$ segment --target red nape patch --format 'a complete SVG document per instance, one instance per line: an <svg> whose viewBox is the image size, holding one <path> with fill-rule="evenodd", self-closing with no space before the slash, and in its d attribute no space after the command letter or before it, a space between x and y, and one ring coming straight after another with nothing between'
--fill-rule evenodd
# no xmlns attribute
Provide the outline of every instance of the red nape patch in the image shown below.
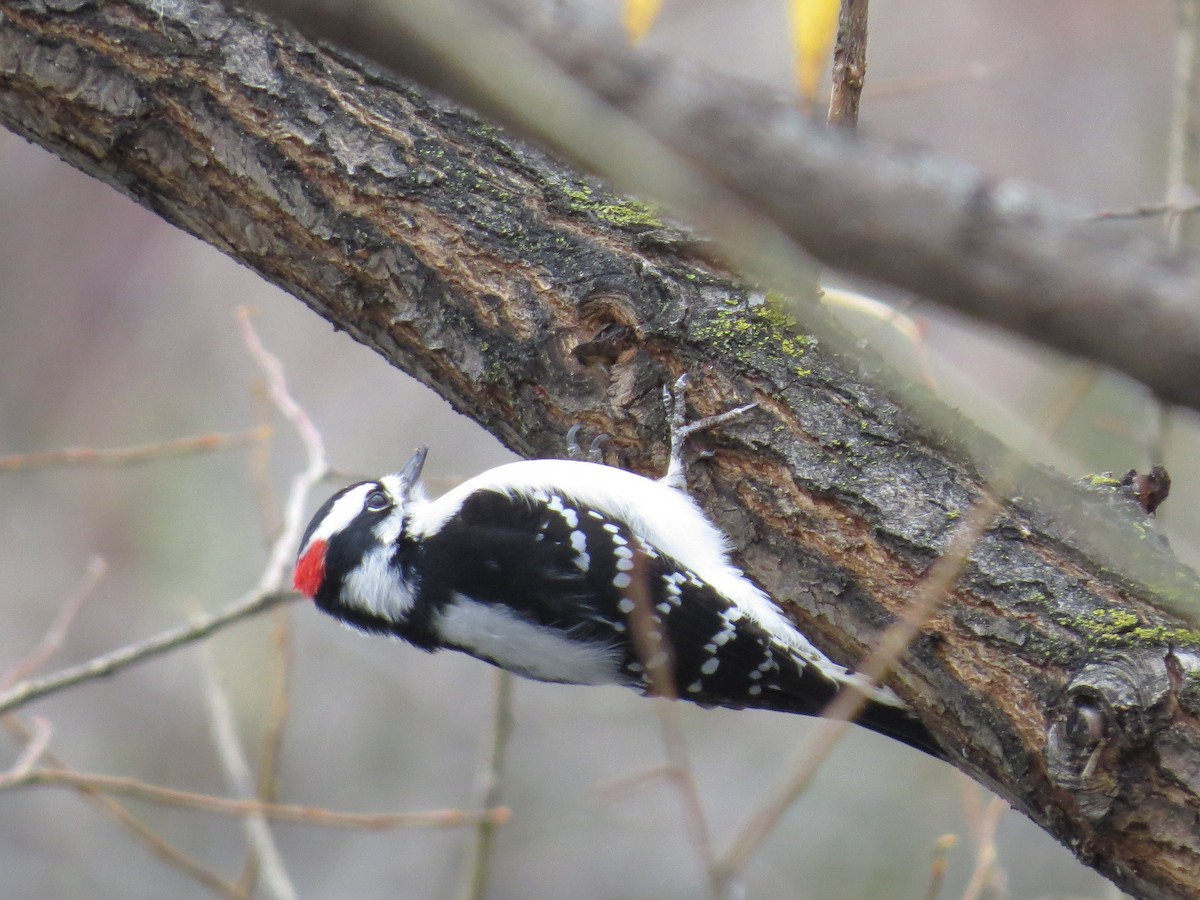
<svg viewBox="0 0 1200 900"><path fill-rule="evenodd" d="M293 584L296 590L310 599L315 597L323 582L325 574L325 558L327 547L327 542L323 540L315 540L309 546L307 550L296 564L293 580Z"/></svg>

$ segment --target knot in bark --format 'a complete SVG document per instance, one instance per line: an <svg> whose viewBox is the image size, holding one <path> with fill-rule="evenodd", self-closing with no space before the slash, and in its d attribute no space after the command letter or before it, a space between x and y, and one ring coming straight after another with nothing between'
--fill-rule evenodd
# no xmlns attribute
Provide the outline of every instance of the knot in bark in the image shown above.
<svg viewBox="0 0 1200 900"><path fill-rule="evenodd" d="M1071 680L1047 731L1047 760L1049 777L1054 784L1074 794L1081 812L1093 821L1105 817L1121 793L1120 759L1126 754L1147 746L1169 723L1176 708L1169 650L1159 648L1124 652L1091 661Z"/></svg>

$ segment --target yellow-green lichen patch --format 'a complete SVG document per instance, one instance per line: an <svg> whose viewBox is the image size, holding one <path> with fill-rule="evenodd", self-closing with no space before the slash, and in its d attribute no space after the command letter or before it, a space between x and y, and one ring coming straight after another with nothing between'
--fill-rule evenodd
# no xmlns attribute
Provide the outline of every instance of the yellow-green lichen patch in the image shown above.
<svg viewBox="0 0 1200 900"><path fill-rule="evenodd" d="M657 208L649 203L605 193L598 193L588 186L579 184L572 186L564 186L563 193L573 211L587 213L614 227L638 229L661 229L665 227Z"/></svg>
<svg viewBox="0 0 1200 900"><path fill-rule="evenodd" d="M1064 623L1084 636L1091 647L1125 647L1144 646L1200 648L1200 631L1175 627L1143 625L1137 615L1127 610L1112 608L1100 608L1076 617Z"/></svg>
<svg viewBox="0 0 1200 900"><path fill-rule="evenodd" d="M1178 648L1200 648L1200 632L1190 629L1158 626L1156 627L1141 627L1133 629L1129 634L1137 643L1158 646L1168 646Z"/></svg>
<svg viewBox="0 0 1200 900"><path fill-rule="evenodd" d="M1136 615L1125 610L1109 608L1100 608L1079 616L1071 623L1075 629L1083 634L1090 643L1112 644L1124 641L1132 630L1139 626L1140 621Z"/></svg>
<svg viewBox="0 0 1200 900"><path fill-rule="evenodd" d="M768 297L768 302L748 308L741 304L728 304L708 320L698 325L697 332L699 337L721 353L735 355L740 351L764 352L783 355L791 364L793 375L804 377L811 374L811 370L798 363L815 342L813 338L801 332L795 318L782 310Z"/></svg>
<svg viewBox="0 0 1200 900"><path fill-rule="evenodd" d="M1091 474L1084 476L1084 482L1092 487L1121 487L1121 480L1113 477L1110 473L1100 473L1098 474Z"/></svg>

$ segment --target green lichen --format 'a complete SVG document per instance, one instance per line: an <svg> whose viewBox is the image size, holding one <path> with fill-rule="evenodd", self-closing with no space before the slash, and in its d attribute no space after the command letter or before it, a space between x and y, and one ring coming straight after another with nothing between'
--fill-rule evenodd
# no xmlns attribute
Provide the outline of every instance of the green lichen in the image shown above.
<svg viewBox="0 0 1200 900"><path fill-rule="evenodd" d="M1190 629L1158 626L1156 627L1141 627L1131 630L1130 635L1137 643L1158 646L1166 646L1195 649L1200 648L1200 632Z"/></svg>
<svg viewBox="0 0 1200 900"><path fill-rule="evenodd" d="M1126 634L1138 627L1140 621L1135 614L1126 610L1110 608L1099 608L1077 617L1074 623L1077 629L1091 638L1110 638Z"/></svg>
<svg viewBox="0 0 1200 900"><path fill-rule="evenodd" d="M961 511L957 509L947 511L946 518L951 521L958 520L961 516Z"/></svg>
<svg viewBox="0 0 1200 900"><path fill-rule="evenodd" d="M1090 647L1108 648L1146 646L1200 648L1200 631L1175 627L1142 625L1137 615L1127 610L1110 608L1101 608L1060 622L1085 637Z"/></svg>
<svg viewBox="0 0 1200 900"><path fill-rule="evenodd" d="M639 200L624 198L605 193L598 193L589 186L580 184L570 186L563 186L563 194L568 200L572 210L593 215L604 222L617 228L658 229L665 228L657 208L651 204Z"/></svg>
<svg viewBox="0 0 1200 900"><path fill-rule="evenodd" d="M785 307L791 302L781 295L769 293L761 303L754 306L738 296L728 296L723 307L712 318L697 326L697 335L722 353L732 354L772 352L783 355L792 362L792 373L801 378L812 375L812 369L798 363L816 342L816 338L804 334L795 318Z"/></svg>
<svg viewBox="0 0 1200 900"><path fill-rule="evenodd" d="M698 336L723 354L737 355L739 351L770 352L782 355L790 361L792 373L799 377L807 377L813 371L799 363L816 340L801 332L796 320L768 295L766 302L751 307L736 299L731 300L710 319L700 324L697 329Z"/></svg>
<svg viewBox="0 0 1200 900"><path fill-rule="evenodd" d="M1113 477L1110 473L1097 473L1084 476L1083 481L1087 484L1093 487L1121 487L1121 480Z"/></svg>

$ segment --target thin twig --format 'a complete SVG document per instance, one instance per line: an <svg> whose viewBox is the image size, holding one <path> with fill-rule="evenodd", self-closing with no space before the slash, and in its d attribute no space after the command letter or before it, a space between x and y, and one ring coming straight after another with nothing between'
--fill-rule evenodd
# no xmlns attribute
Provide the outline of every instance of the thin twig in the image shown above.
<svg viewBox="0 0 1200 900"><path fill-rule="evenodd" d="M997 876L997 855L995 839L999 820L1004 811L1008 809L1008 804L1000 797L993 797L984 811L980 822L981 828L976 840L976 864L961 900L977 900L982 892Z"/></svg>
<svg viewBox="0 0 1200 900"><path fill-rule="evenodd" d="M684 819L691 841L698 853L708 880L711 895L716 900L721 896L721 885L716 873L716 859L710 832L708 827L682 727L679 704L663 697L655 697L653 701L658 720L666 757L669 764L666 770L684 805Z"/></svg>
<svg viewBox="0 0 1200 900"><path fill-rule="evenodd" d="M885 630L873 652L857 670L866 684L880 684L893 669L916 636L942 605L980 538L1000 508L999 498L1011 494L1024 455L1010 450L948 542L945 549L916 588L913 602L903 617ZM798 767L777 792L753 813L738 833L728 850L717 861L713 869L722 886L727 885L742 871L758 847L814 779L820 767L867 700L864 692L849 684L822 711L817 733ZM1050 440L1095 382L1097 368L1088 365L1058 394L1039 431L1043 440Z"/></svg>
<svg viewBox="0 0 1200 900"><path fill-rule="evenodd" d="M105 449L77 447L37 453L0 456L0 472L27 471L55 467L80 466L124 466L259 443L270 439L271 431L269 425L236 432L214 433L175 439L123 448Z"/></svg>
<svg viewBox="0 0 1200 900"><path fill-rule="evenodd" d="M214 742L230 790L240 796L249 798L255 796L255 780L241 744L227 694L221 686L218 670L209 647L206 643L200 647L200 664L204 698ZM261 870L265 887L269 895L280 900L297 900L298 895L284 864L276 842L262 812L251 812L244 817L243 823L248 843Z"/></svg>
<svg viewBox="0 0 1200 900"><path fill-rule="evenodd" d="M296 598L295 593L282 591L264 592L254 590L218 612L201 616L187 624L174 627L154 637L127 645L116 650L44 677L27 679L0 693L0 715L9 713L35 700L86 682L113 675L131 666L204 639L229 626Z"/></svg>
<svg viewBox="0 0 1200 900"><path fill-rule="evenodd" d="M872 82L867 95L872 101L932 90L932 89L984 80L1013 67L1017 62L1017 58L1006 58L988 63L980 62L972 62L962 68L925 73L906 78L894 79L882 82L877 79Z"/></svg>
<svg viewBox="0 0 1200 900"><path fill-rule="evenodd" d="M918 586L913 604L905 615L884 632L876 649L858 671L868 683L879 683L900 659L910 643L939 608L978 540L999 509L999 503L990 492L984 494L972 507L927 575ZM821 722L802 763L775 796L756 811L739 832L731 846L717 862L716 872L724 885L744 869L750 858L795 802L807 789L825 761L866 702L866 694L847 685L821 713Z"/></svg>
<svg viewBox="0 0 1200 900"><path fill-rule="evenodd" d="M249 455L249 465L254 492L260 514L264 532L268 544L276 538L281 527L279 504L269 477L271 457L271 441L265 441L254 446ZM269 425L273 407L266 393L264 384L256 381L251 390L255 420L262 425Z"/></svg>
<svg viewBox="0 0 1200 900"><path fill-rule="evenodd" d="M404 828L454 828L474 826L483 818L502 824L510 819L511 811L502 807L474 811L456 810L438 810L410 813L360 814L337 812L322 808L291 804L266 803L255 799L239 800L168 788L126 777L91 774L70 770L40 767L33 769L18 777L0 777L0 791L38 785L90 790L132 797L143 801L242 818L248 815L261 815L276 821L344 829L377 831Z"/></svg>
<svg viewBox="0 0 1200 900"><path fill-rule="evenodd" d="M62 644L70 627L83 604L102 580L107 571L107 564L100 556L94 556L89 559L83 577L56 614L49 627L37 644L19 661L0 677L0 688L6 688L37 670Z"/></svg>
<svg viewBox="0 0 1200 900"><path fill-rule="evenodd" d="M493 711L489 738L478 774L480 808L486 809L498 806L502 794L504 762L513 724L512 702L514 676L505 670L497 669L494 676ZM492 851L497 823L482 818L477 825L471 850L464 871L463 880L458 893L459 900L482 900L486 897Z"/></svg>
<svg viewBox="0 0 1200 900"><path fill-rule="evenodd" d="M1200 206L1196 197L1200 189L1200 101L1200 56L1197 45L1200 28L1200 0L1177 0L1176 50L1172 112L1168 141L1168 157L1166 169L1166 213L1162 223L1165 238L1170 249L1176 252L1182 245L1195 245L1200 231L1194 218L1181 215L1184 205ZM1165 465L1165 454L1173 413L1152 391L1147 390L1147 401L1151 414L1148 426L1147 454L1149 466Z"/></svg>
<svg viewBox="0 0 1200 900"><path fill-rule="evenodd" d="M280 607L272 613L273 623L270 642L275 665L267 664L274 677L268 711L258 755L257 798L269 802L278 800L277 774L284 733L290 708L291 616L287 607ZM251 477L268 542L276 540L283 525L269 477L270 449L268 442L257 447L250 457ZM259 874L259 859L253 851L248 851L238 883L251 894ZM273 406L265 385L260 383L253 389L256 417L260 422L268 423Z"/></svg>
<svg viewBox="0 0 1200 900"><path fill-rule="evenodd" d="M249 895L170 844L141 822L120 803L85 784L72 785L76 792L144 844L151 853L166 864L203 885L216 894L231 900L249 900ZM28 742L34 737L31 732L14 714L2 718L4 726L19 739ZM47 765L61 771L69 771L60 757L47 749L41 756Z"/></svg>
<svg viewBox="0 0 1200 900"><path fill-rule="evenodd" d="M650 588L650 560L639 546L634 552L630 583L625 594L632 603L627 620L631 640L646 677L649 694L654 697L654 706L668 764L667 772L678 793L684 808L684 822L690 839L698 854L714 899L719 895L719 883L714 875L715 854L679 717L678 707L673 701L679 696L674 678L673 648L655 616ZM677 469L680 452L675 446L676 439L688 433L688 428L709 428L728 420L729 413L706 418L687 426L682 424L684 408L682 394L684 386L682 377L675 389L672 417L680 419L672 425L672 462L667 478L674 476L683 481L685 476L681 468ZM736 415L746 410L730 411Z"/></svg>
<svg viewBox="0 0 1200 900"><path fill-rule="evenodd" d="M291 619L288 608L282 607L273 614L274 622L271 637L271 643L275 664L270 668L275 676L275 684L265 727L260 754L258 796L267 801L275 799L278 789L276 777L285 728L290 710L291 659L292 637Z"/></svg>
<svg viewBox="0 0 1200 900"><path fill-rule="evenodd" d="M990 887L994 890L1004 882L1004 871L999 865L995 837L999 817L1008 804L999 798L992 795L963 773L956 771L953 774L960 787L960 798L969 837L975 850L975 864L967 891L969 895Z"/></svg>
<svg viewBox="0 0 1200 900"><path fill-rule="evenodd" d="M273 623L270 642L275 665L267 664L269 671L274 675L271 696L259 748L255 796L266 802L278 801L277 776L285 729L290 709L290 671L291 623L289 607L281 607L271 613ZM237 883L251 894L259 874L259 861L252 849L247 855Z"/></svg>
<svg viewBox="0 0 1200 900"><path fill-rule="evenodd" d="M643 789L652 782L673 777L674 767L668 763L662 763L627 775L605 781L597 786L597 790L604 802L616 802L635 792Z"/></svg>
<svg viewBox="0 0 1200 900"><path fill-rule="evenodd" d="M944 881L947 868L947 854L958 842L957 836L953 834L944 834L937 839L934 844L930 873L930 879L923 900L936 900L941 891Z"/></svg>
<svg viewBox="0 0 1200 900"><path fill-rule="evenodd" d="M838 30L833 57L832 90L827 119L828 124L853 129L857 126L861 98L867 70L867 38L868 0L842 0L841 5Z"/></svg>
<svg viewBox="0 0 1200 900"><path fill-rule="evenodd" d="M1130 219L1150 218L1160 216L1169 215L1179 217L1192 214L1200 211L1200 201L1177 205L1166 202L1144 204L1126 209L1102 210L1090 214L1087 218L1091 220Z"/></svg>
<svg viewBox="0 0 1200 900"><path fill-rule="evenodd" d="M259 591L270 591L282 589L305 524L305 507L310 490L323 479L329 468L325 453L323 438L307 414L291 395L287 387L281 362L265 348L253 327L249 310L243 306L236 312L244 344L266 377L269 397L299 436L306 452L307 461L305 469L295 477L285 505L281 531L273 545L268 561L259 582Z"/></svg>
<svg viewBox="0 0 1200 900"><path fill-rule="evenodd" d="M156 636L127 646L42 678L25 680L0 693L0 716L34 700L84 682L114 674L130 666L204 639L233 624L258 615L296 597L287 587L287 575L305 523L305 507L311 489L322 480L328 470L322 438L310 419L288 392L279 360L265 349L250 323L249 312L239 309L239 325L247 348L266 376L269 396L298 434L306 450L307 466L293 480L284 510L283 527L274 543L256 588L222 610L201 616Z"/></svg>
<svg viewBox="0 0 1200 900"><path fill-rule="evenodd" d="M48 720L36 715L33 719L33 728L28 734L26 744L18 758L10 770L2 778L19 778L31 771L46 753L53 730Z"/></svg>
<svg viewBox="0 0 1200 900"><path fill-rule="evenodd" d="M1168 144L1166 200L1169 208L1163 224L1169 247L1175 248L1183 244L1196 244L1197 232L1194 221L1189 228L1178 211L1184 204L1195 204L1200 187L1200 78L1200 54L1197 46L1200 29L1200 0L1177 0L1177 20L1173 102Z"/></svg>

